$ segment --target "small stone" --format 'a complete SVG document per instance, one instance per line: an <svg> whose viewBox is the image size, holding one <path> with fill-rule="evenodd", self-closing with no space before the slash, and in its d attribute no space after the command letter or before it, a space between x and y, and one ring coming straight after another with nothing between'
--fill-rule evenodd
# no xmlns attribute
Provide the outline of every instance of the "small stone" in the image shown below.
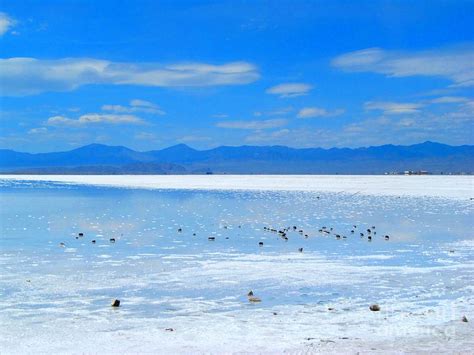
<svg viewBox="0 0 474 355"><path fill-rule="evenodd" d="M175 330L172 328L167 328L164 330L172 332Z"/></svg>
<svg viewBox="0 0 474 355"><path fill-rule="evenodd" d="M278 313L277 312L273 312L273 315L277 315Z"/></svg>
<svg viewBox="0 0 474 355"><path fill-rule="evenodd" d="M120 300L116 299L111 303L112 308L113 307L119 307L120 305Z"/></svg>
<svg viewBox="0 0 474 355"><path fill-rule="evenodd" d="M333 311L335 309L333 307L329 307L328 309L329 311Z"/></svg>
<svg viewBox="0 0 474 355"><path fill-rule="evenodd" d="M371 305L369 308L371 311L380 311L380 306L376 304Z"/></svg>
<svg viewBox="0 0 474 355"><path fill-rule="evenodd" d="M463 316L461 320L463 321L461 322L468 322L468 320L466 316Z"/></svg>

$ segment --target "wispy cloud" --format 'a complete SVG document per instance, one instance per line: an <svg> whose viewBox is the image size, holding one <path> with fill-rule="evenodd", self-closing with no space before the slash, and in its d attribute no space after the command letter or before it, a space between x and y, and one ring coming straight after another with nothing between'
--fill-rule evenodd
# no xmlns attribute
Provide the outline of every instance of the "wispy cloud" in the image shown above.
<svg viewBox="0 0 474 355"><path fill-rule="evenodd" d="M64 116L54 116L49 118L46 123L47 125L56 126L70 126L74 127L85 126L91 124L105 123L108 124L142 124L145 122L140 118L133 115L107 114L90 113L83 115L76 119L72 119Z"/></svg>
<svg viewBox="0 0 474 355"><path fill-rule="evenodd" d="M289 122L285 119L272 119L268 120L264 120L244 121L227 121L217 122L216 126L221 128L236 129L253 130L268 129L280 127L284 126Z"/></svg>
<svg viewBox="0 0 474 355"><path fill-rule="evenodd" d="M282 129L270 132L260 131L254 133L250 135L245 138L245 141L252 143L270 143L275 144L273 143L278 142L282 139L288 138L291 132L289 129Z"/></svg>
<svg viewBox="0 0 474 355"><path fill-rule="evenodd" d="M425 105L418 103L408 103L386 102L375 102L369 101L364 104L364 108L367 110L376 110L383 111L383 113L389 115L408 114L412 114L420 112L420 109Z"/></svg>
<svg viewBox="0 0 474 355"><path fill-rule="evenodd" d="M116 105L104 105L100 108L104 111L111 111L119 113L128 113L141 112L153 114L164 115L165 113L159 106L151 102L143 100L135 99L130 102L130 106Z"/></svg>
<svg viewBox="0 0 474 355"><path fill-rule="evenodd" d="M85 58L70 58L51 60L43 60L32 58L9 58L0 60L0 75L2 79L2 95L11 96L22 96L36 94L48 91L70 91L84 85L96 84L149 86L158 87L194 87L247 84L258 80L260 75L256 66L247 62L234 62L216 65L201 63L175 64L114 62L105 60Z"/></svg>
<svg viewBox="0 0 474 355"><path fill-rule="evenodd" d="M43 134L48 132L47 128L43 127L38 127L40 128L33 128L31 129L26 133L31 134Z"/></svg>
<svg viewBox="0 0 474 355"><path fill-rule="evenodd" d="M425 76L437 76L446 78L452 81L455 86L474 86L474 50L473 46L453 49L411 52L401 52L385 50L378 48L370 48L344 54L335 58L332 62L332 65L347 71L362 72L373 72L383 74L392 77Z"/></svg>
<svg viewBox="0 0 474 355"><path fill-rule="evenodd" d="M342 109L338 109L331 111L329 111L323 108L313 107L304 107L306 108L302 108L297 114L297 117L305 119L306 118L327 117L332 117L337 116L342 114L346 111Z"/></svg>
<svg viewBox="0 0 474 355"><path fill-rule="evenodd" d="M470 100L469 99L465 97L449 96L442 96L444 97L439 97L431 100L430 102L436 104L443 104L458 103L462 103L467 102Z"/></svg>
<svg viewBox="0 0 474 355"><path fill-rule="evenodd" d="M305 95L307 95L314 86L304 83L283 83L272 87L266 90L266 93L270 94L277 95L281 98L287 98Z"/></svg>
<svg viewBox="0 0 474 355"><path fill-rule="evenodd" d="M16 23L16 21L10 17L5 13L4 12L0 12L0 36L2 36L10 30Z"/></svg>

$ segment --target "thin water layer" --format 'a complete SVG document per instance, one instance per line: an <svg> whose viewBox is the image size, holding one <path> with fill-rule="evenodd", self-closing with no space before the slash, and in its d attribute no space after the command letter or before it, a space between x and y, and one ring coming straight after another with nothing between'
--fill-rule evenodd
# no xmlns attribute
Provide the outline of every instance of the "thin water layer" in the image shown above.
<svg viewBox="0 0 474 355"><path fill-rule="evenodd" d="M3 180L1 184L0 239L0 348L7 352L130 351L251 351L312 350L331 351L385 349L397 344L407 351L438 349L467 350L473 343L471 322L462 322L461 317L473 314L474 246L472 201L446 198L311 191L142 190L55 183ZM263 302L249 303L246 295L251 289ZM121 300L121 308L110 308L110 302L116 298ZM370 312L369 305L380 304L381 312Z"/></svg>

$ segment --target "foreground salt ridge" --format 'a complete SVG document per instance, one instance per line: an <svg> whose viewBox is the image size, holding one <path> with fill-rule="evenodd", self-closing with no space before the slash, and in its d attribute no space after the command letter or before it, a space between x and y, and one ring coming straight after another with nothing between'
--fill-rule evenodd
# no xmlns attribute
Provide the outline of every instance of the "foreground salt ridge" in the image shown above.
<svg viewBox="0 0 474 355"><path fill-rule="evenodd" d="M468 199L474 196L474 176L402 176L324 175L0 175L0 180L33 181L49 181L64 183L130 188L159 189L234 190L291 191L335 192L370 195L434 197L461 199Z"/></svg>

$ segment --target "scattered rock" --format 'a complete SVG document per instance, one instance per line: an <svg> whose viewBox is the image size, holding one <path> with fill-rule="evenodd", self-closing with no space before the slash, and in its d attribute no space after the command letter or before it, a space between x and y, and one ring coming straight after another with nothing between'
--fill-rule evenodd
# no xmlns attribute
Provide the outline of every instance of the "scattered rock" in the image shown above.
<svg viewBox="0 0 474 355"><path fill-rule="evenodd" d="M376 304L371 305L369 308L371 311L380 311L380 306Z"/></svg>
<svg viewBox="0 0 474 355"><path fill-rule="evenodd" d="M463 321L461 322L468 322L468 320L466 316L464 315L461 320Z"/></svg>
<svg viewBox="0 0 474 355"><path fill-rule="evenodd" d="M254 297L253 291L250 291L247 296L248 296L249 303L250 302L255 303L261 302L261 299L255 296Z"/></svg>
<svg viewBox="0 0 474 355"><path fill-rule="evenodd" d="M111 303L112 308L113 307L119 307L120 305L120 300L116 299Z"/></svg>

